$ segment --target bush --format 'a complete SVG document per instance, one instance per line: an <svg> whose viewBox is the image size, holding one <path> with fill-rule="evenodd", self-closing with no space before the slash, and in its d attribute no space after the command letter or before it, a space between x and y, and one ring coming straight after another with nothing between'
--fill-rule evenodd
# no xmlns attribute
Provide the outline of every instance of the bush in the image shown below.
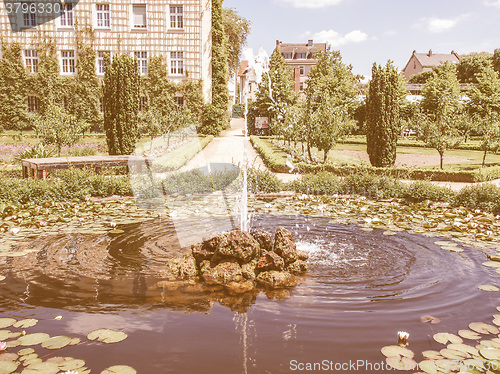
<svg viewBox="0 0 500 374"><path fill-rule="evenodd" d="M219 108L214 105L209 103L203 106L202 117L201 125L197 129L198 133L208 135L218 136L223 129L224 129L222 125L225 120L227 115L224 110Z"/></svg>
<svg viewBox="0 0 500 374"><path fill-rule="evenodd" d="M270 193L279 192L283 190L284 186L283 182L274 174L266 169L263 170L252 168L248 170L248 189L255 193Z"/></svg>
<svg viewBox="0 0 500 374"><path fill-rule="evenodd" d="M438 202L450 202L454 198L455 194L451 189L434 185L428 181L416 181L408 185L407 185L404 191L403 196L406 200L414 202L419 202L427 200Z"/></svg>
<svg viewBox="0 0 500 374"><path fill-rule="evenodd" d="M288 168L286 165L286 159L287 161L286 153L271 144L267 139L256 136L251 136L250 140L257 151L262 157L267 166L272 170L276 172L289 172Z"/></svg>
<svg viewBox="0 0 500 374"><path fill-rule="evenodd" d="M345 177L342 182L342 191L346 194L353 194L362 195L372 199L377 199L400 198L404 189L403 183L389 176L380 176L373 174L353 174Z"/></svg>
<svg viewBox="0 0 500 374"><path fill-rule="evenodd" d="M331 173L325 172L321 172L317 174L308 174L304 175L298 180L294 181L290 183L291 188L296 192L308 194L319 195L328 195L339 194L343 192L342 187L342 183L339 177Z"/></svg>
<svg viewBox="0 0 500 374"><path fill-rule="evenodd" d="M482 184L478 185L468 186L463 188L458 192L453 200L453 204L457 206L463 206L472 209L478 209L495 214L500 214L500 188L491 184Z"/></svg>
<svg viewBox="0 0 500 374"><path fill-rule="evenodd" d="M56 152L53 150L47 149L43 144L39 143L40 144L35 145L30 148L25 149L23 152L19 153L16 157L17 160L20 161L23 159L36 158L47 158L52 157L56 155Z"/></svg>
<svg viewBox="0 0 500 374"><path fill-rule="evenodd" d="M153 165L154 169L159 171L172 170L178 170L188 162L198 153L202 150L213 140L213 135L207 136L200 136L197 140L196 138L192 141L187 144L176 149L169 153L165 156L155 160Z"/></svg>

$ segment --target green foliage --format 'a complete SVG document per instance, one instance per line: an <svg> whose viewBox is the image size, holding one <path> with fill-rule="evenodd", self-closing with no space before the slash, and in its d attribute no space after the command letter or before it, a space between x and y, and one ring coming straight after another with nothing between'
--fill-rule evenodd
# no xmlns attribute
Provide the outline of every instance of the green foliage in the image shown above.
<svg viewBox="0 0 500 374"><path fill-rule="evenodd" d="M404 190L404 184L393 177L384 175L381 176L376 174L363 173L361 174L352 174L345 177L342 182L342 193L354 195L352 194L362 195L372 199L378 199L399 198Z"/></svg>
<svg viewBox="0 0 500 374"><path fill-rule="evenodd" d="M210 121L215 121L215 129L223 129L227 128L229 121L227 113L229 102L229 95L227 83L228 81L228 37L224 28L224 11L222 6L223 0L212 0L212 58L211 62L212 68L212 104L218 111L211 111L206 114L217 114L217 118L211 118Z"/></svg>
<svg viewBox="0 0 500 374"><path fill-rule="evenodd" d="M427 200L438 202L450 202L454 198L455 194L451 189L437 186L428 181L424 180L422 181L416 181L409 184L405 186L403 196L407 200L413 202L421 202Z"/></svg>
<svg viewBox="0 0 500 374"><path fill-rule="evenodd" d="M463 125L468 119L462 110L462 105L460 101L460 89L458 81L455 74L455 65L447 62L434 71L433 75L424 86L422 90L423 99L421 103L422 110L415 117L415 123L414 127L418 130L418 139L424 141L428 146L436 149L440 156L441 169L443 167L443 159L445 151L456 146L460 141L459 128L467 125Z"/></svg>
<svg viewBox="0 0 500 374"><path fill-rule="evenodd" d="M246 44L247 38L250 32L251 24L248 20L243 17L233 8L223 8L224 28L225 32L228 37L228 42L227 46L228 50L228 61L229 71L234 74L237 70L239 66L242 49Z"/></svg>
<svg viewBox="0 0 500 374"><path fill-rule="evenodd" d="M497 73L500 73L500 48L496 48L492 57L492 65L494 69Z"/></svg>
<svg viewBox="0 0 500 374"><path fill-rule="evenodd" d="M109 55L105 55L105 61L106 71L105 71L103 92L105 113L104 114L104 126L106 133L109 154L113 155L124 154L130 154L134 151L139 134L138 127L138 117L140 98L139 91L140 79L136 60L129 56L123 55L115 55L111 64Z"/></svg>
<svg viewBox="0 0 500 374"><path fill-rule="evenodd" d="M287 64L279 49L275 48L270 58L270 64L268 73L262 75L262 81L259 83L255 101L252 105L252 117L268 117L270 125L271 133L276 134L283 135L283 119L288 108L295 103L297 97L294 91L294 87L293 74L291 69Z"/></svg>
<svg viewBox="0 0 500 374"><path fill-rule="evenodd" d="M312 161L310 148L314 146L324 151L324 162L326 160L329 150L333 148L337 141L351 130L353 126L351 119L358 104L356 99L357 95L356 83L357 79L352 73L352 67L344 65L339 51L333 51L329 48L324 52L316 53L317 64L311 69L307 87L305 91L306 99L305 130L307 135L307 143L309 155Z"/></svg>
<svg viewBox="0 0 500 374"><path fill-rule="evenodd" d="M156 170L164 171L167 170L178 170L193 158L197 153L203 149L213 140L213 135L200 137L195 139L189 143L167 154L165 158L160 158L155 160L153 167Z"/></svg>
<svg viewBox="0 0 500 374"><path fill-rule="evenodd" d="M431 70L427 70L429 71L424 71L420 73L412 75L409 80L408 83L413 84L423 84L427 83L427 80L433 76L433 71Z"/></svg>
<svg viewBox="0 0 500 374"><path fill-rule="evenodd" d="M374 63L372 69L372 79L370 82L366 103L366 112L367 150L371 164L376 167L390 167L395 164L397 143L398 138L401 128L401 109L404 97L405 89L402 76L392 64L389 60L384 68Z"/></svg>
<svg viewBox="0 0 500 374"><path fill-rule="evenodd" d="M19 160L31 158L47 158L52 157L55 155L55 151L48 149L41 143L40 143L28 148L16 156L16 159Z"/></svg>
<svg viewBox="0 0 500 374"><path fill-rule="evenodd" d="M77 119L74 115L70 114L62 107L56 104L51 104L44 113L37 114L34 119L34 126L38 134L41 138L44 144L51 144L56 146L58 155L60 157L61 149L64 145L68 146L72 146L78 141L82 134L90 126L85 122Z"/></svg>
<svg viewBox="0 0 500 374"><path fill-rule="evenodd" d="M10 45L6 44L2 44L2 58L0 62L0 124L7 129L23 130L28 127L28 118L26 98L27 75L22 58L22 49L20 44L15 43Z"/></svg>
<svg viewBox="0 0 500 374"><path fill-rule="evenodd" d="M253 168L248 169L248 186L249 190L255 193L274 193L279 192L283 190L284 186L283 182L273 173L264 168L264 170Z"/></svg>
<svg viewBox="0 0 500 374"><path fill-rule="evenodd" d="M57 47L54 40L45 36L44 38L40 37L37 41L37 51L39 60L38 67L38 73L31 77L30 84L35 90L40 100L39 114L44 114L51 105L58 104L63 105L64 95L60 94L65 91L62 89L63 84L63 80L60 76L59 62L57 54Z"/></svg>
<svg viewBox="0 0 500 374"><path fill-rule="evenodd" d="M326 172L321 172L314 174L308 174L302 175L300 179L290 182L290 188L296 192L301 193L317 195L331 195L338 194L342 193L341 181L339 177L332 173Z"/></svg>
<svg viewBox="0 0 500 374"><path fill-rule="evenodd" d="M250 140L257 151L263 158L265 163L272 170L278 172L288 172L288 167L286 166L286 162L287 158L285 153L278 148L269 143L267 140L253 135L254 136L250 136Z"/></svg>
<svg viewBox="0 0 500 374"><path fill-rule="evenodd" d="M492 67L492 54L485 52L479 53L471 53L466 55L462 55L457 65L457 78L459 82L464 83L478 83L475 75L482 73L487 69Z"/></svg>
<svg viewBox="0 0 500 374"><path fill-rule="evenodd" d="M494 185L488 184L481 184L479 185L467 186L459 191L453 201L453 205L467 207L471 209L478 209L496 214L500 214L500 188Z"/></svg>
<svg viewBox="0 0 500 374"><path fill-rule="evenodd" d="M208 135L218 136L223 129L220 119L222 117L225 115L225 111L223 109L219 108L212 104L208 103L203 106L202 119L201 124L197 128L198 133Z"/></svg>

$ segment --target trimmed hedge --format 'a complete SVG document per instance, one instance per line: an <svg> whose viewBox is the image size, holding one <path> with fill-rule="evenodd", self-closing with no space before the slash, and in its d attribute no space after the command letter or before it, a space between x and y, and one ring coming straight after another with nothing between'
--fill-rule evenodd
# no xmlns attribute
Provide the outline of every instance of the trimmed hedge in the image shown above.
<svg viewBox="0 0 500 374"><path fill-rule="evenodd" d="M479 169L464 170L421 169L404 167L382 168L377 168L369 166L359 165L350 165L318 164L314 165L305 163L299 163L295 165L301 174L310 173L318 173L324 171L330 172L340 176L345 176L355 174L373 174L381 176L390 176L400 179L425 180L453 182L462 182L473 183L489 181L500 178L500 166L496 166ZM277 147L273 145L264 137L251 136L251 140L253 145L263 158L267 166L275 172L288 172L288 168L286 165L286 153Z"/></svg>
<svg viewBox="0 0 500 374"><path fill-rule="evenodd" d="M193 158L199 151L204 149L214 138L211 134L208 136L202 136L179 148L166 155L164 158L160 158L154 161L153 166L155 169L164 170L177 170L183 166Z"/></svg>

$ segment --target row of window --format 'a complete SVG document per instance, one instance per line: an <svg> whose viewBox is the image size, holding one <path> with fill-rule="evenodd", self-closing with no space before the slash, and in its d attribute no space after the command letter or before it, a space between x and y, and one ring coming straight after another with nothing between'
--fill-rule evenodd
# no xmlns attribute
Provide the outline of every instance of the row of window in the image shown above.
<svg viewBox="0 0 500 374"><path fill-rule="evenodd" d="M61 72L64 74L72 74L76 73L76 61L75 52L72 50L60 51L61 65ZM171 75L184 75L184 52L170 52L170 59L169 63ZM38 55L36 50L25 50L24 52L25 64L30 73L38 73ZM141 75L147 75L148 71L148 52L144 51L134 52L134 55L137 59L139 71ZM103 75L105 71L104 58L105 54L110 53L106 51L97 51L97 74Z"/></svg>
<svg viewBox="0 0 500 374"><path fill-rule="evenodd" d="M27 95L27 109L30 113L34 113L38 111L40 106L40 100L38 96L34 95ZM140 104L139 111L143 112L146 108L146 104L148 100L148 96L141 95L140 100ZM184 96L174 96L174 101L177 106L184 106ZM101 113L104 113L104 109L101 100Z"/></svg>
<svg viewBox="0 0 500 374"><path fill-rule="evenodd" d="M294 52L296 53L290 52L283 52L282 54L285 59L310 59L314 58L315 53L313 52L308 53L306 52Z"/></svg>
<svg viewBox="0 0 500 374"><path fill-rule="evenodd" d="M23 2L20 7L22 15L21 26L25 28L29 28L37 26L37 18L39 14L39 10L36 2ZM95 4L94 12L95 16L95 28L111 28L112 24L112 10L110 4L103 3L101 4ZM130 24L131 28L140 29L146 29L148 24L147 19L147 4L132 4L131 9ZM55 5L59 5L58 3L54 4L54 12L60 15L58 18L60 27L71 28L75 26L74 5L69 3L62 3L55 10ZM169 27L172 29L184 29L184 10L182 5L171 5L169 8Z"/></svg>

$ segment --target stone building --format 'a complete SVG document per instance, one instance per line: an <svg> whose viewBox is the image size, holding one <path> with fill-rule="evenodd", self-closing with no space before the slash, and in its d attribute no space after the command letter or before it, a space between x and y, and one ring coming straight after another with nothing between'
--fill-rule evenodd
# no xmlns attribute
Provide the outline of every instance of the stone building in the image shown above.
<svg viewBox="0 0 500 374"><path fill-rule="evenodd" d="M448 54L439 54L435 53L431 50L427 53L418 53L414 50L408 62L405 67L402 71L406 79L409 80L411 76L422 72L431 70L435 67L443 64L447 61L454 63L459 63L460 57L456 52L452 51Z"/></svg>
<svg viewBox="0 0 500 374"><path fill-rule="evenodd" d="M0 34L4 42L10 43L16 42L21 44L23 51L23 59L28 70L33 73L37 72L38 59L36 45L38 38L49 37L56 41L61 75L78 75L76 67L76 35L78 30L90 25L95 35L96 69L98 76L104 76L104 55L108 53L112 56L119 53L126 53L137 58L141 75L147 75L149 59L154 56L163 56L168 65L169 79L177 82L187 79L202 80L205 100L211 101L211 0L95 0L66 1L62 3L58 0L45 0L17 2L13 0L5 0L0 6Z"/></svg>

